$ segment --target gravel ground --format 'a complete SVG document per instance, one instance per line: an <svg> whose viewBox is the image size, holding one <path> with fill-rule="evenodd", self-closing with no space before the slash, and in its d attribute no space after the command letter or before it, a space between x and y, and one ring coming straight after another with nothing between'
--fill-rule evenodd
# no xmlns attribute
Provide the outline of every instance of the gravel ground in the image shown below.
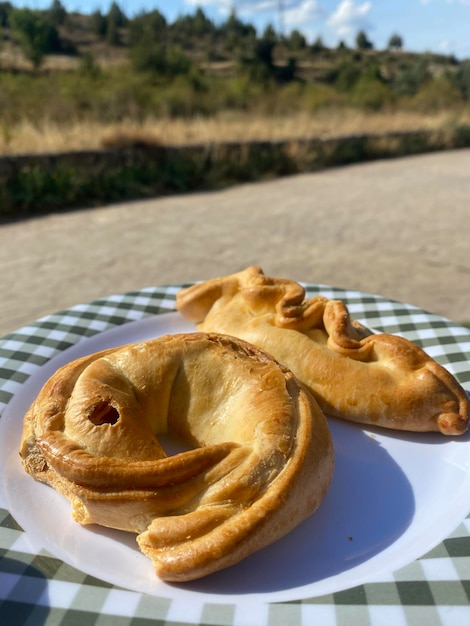
<svg viewBox="0 0 470 626"><path fill-rule="evenodd" d="M404 301L459 322L470 322L470 149L357 165L210 192L117 204L106 207L74 211L0 224L0 284L3 297L0 318L0 336L44 315L101 297L155 285L200 280L237 271L251 264L260 265L267 274L369 292Z"/></svg>

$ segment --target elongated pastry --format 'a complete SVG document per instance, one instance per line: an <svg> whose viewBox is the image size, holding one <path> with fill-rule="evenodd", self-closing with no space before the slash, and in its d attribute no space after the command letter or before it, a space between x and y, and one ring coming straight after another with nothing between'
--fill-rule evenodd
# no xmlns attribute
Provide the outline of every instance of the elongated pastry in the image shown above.
<svg viewBox="0 0 470 626"><path fill-rule="evenodd" d="M325 413L355 422L408 431L438 431L447 435L460 435L468 429L469 403L464 390L451 374L412 342L392 334L376 334L359 323L351 320L348 309L342 301L318 297L306 300L304 288L298 283L285 279L266 277L259 267L249 267L239 273L210 280L181 290L177 295L177 308L183 316L197 325L200 331L226 333L239 337L265 350L290 369L311 391Z"/></svg>
<svg viewBox="0 0 470 626"><path fill-rule="evenodd" d="M214 334L192 333L166 336L157 339L108 350L76 360L57 371L45 385L25 416L20 454L26 471L38 480L53 486L71 502L73 519L82 524L94 523L136 533L141 551L151 559L158 576L171 582L195 579L231 565L281 537L316 510L328 490L333 471L333 446L326 418L314 400L289 371L265 353L239 339ZM157 437L164 432L178 438L187 449L168 457Z"/></svg>

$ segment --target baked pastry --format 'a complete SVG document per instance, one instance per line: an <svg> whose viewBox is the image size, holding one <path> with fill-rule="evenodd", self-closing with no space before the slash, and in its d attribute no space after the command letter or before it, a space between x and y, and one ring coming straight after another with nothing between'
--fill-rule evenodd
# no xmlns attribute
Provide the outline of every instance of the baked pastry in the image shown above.
<svg viewBox="0 0 470 626"><path fill-rule="evenodd" d="M177 308L184 317L196 324L200 331L226 333L243 339L270 353L293 372L296 377L308 387L326 414L361 423L408 431L439 431L446 435L460 435L468 429L469 403L466 393L453 376L415 344L401 337L389 334L376 334L351 318L346 305L341 301L320 296L306 300L304 287L293 281L265 276L260 267L249 267L239 273L210 280L181 290L177 295Z"/></svg>
<svg viewBox="0 0 470 626"><path fill-rule="evenodd" d="M326 419L311 395L301 386L289 370L258 349L238 339L215 334L193 333L172 335L83 357L59 369L47 382L26 414L20 453L25 468L35 479L51 485L71 502L73 519L82 524L98 524L135 533L142 552L151 559L158 577L170 581L188 581L222 569L280 538L317 509L326 493L332 477L334 460L332 442ZM188 449L168 457L157 436L167 432Z"/></svg>

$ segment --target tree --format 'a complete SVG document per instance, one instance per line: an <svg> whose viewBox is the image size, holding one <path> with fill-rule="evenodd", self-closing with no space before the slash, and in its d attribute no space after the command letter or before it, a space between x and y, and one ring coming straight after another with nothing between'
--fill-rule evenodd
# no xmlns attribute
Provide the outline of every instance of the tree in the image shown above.
<svg viewBox="0 0 470 626"><path fill-rule="evenodd" d="M127 23L127 18L117 3L113 2L106 17L106 40L111 45L120 45L120 29L124 27Z"/></svg>
<svg viewBox="0 0 470 626"><path fill-rule="evenodd" d="M13 8L10 2L0 2L0 27L7 27L9 23L9 16Z"/></svg>
<svg viewBox="0 0 470 626"><path fill-rule="evenodd" d="M215 27L212 21L208 18L206 16L201 7L199 7L196 11L192 20L192 29L194 34L199 37L209 34L213 34L215 31Z"/></svg>
<svg viewBox="0 0 470 626"><path fill-rule="evenodd" d="M291 32L289 37L287 41L289 48L294 51L298 51L302 50L306 48L306 37L298 30L296 29Z"/></svg>
<svg viewBox="0 0 470 626"><path fill-rule="evenodd" d="M120 43L120 38L119 29L114 15L110 15L112 16L108 16L106 23L106 40L109 45L114 46L118 46Z"/></svg>
<svg viewBox="0 0 470 626"><path fill-rule="evenodd" d="M91 15L91 28L94 34L98 36L99 38L103 38L106 34L106 30L107 24L106 17L102 14L100 10L95 10Z"/></svg>
<svg viewBox="0 0 470 626"><path fill-rule="evenodd" d="M207 17L202 9L199 7L193 15L186 15L178 17L169 28L170 39L174 42L178 42L184 47L191 46L195 39L200 40L211 41L217 35L217 29L214 23Z"/></svg>
<svg viewBox="0 0 470 626"><path fill-rule="evenodd" d="M136 16L129 22L128 33L130 46L141 45L143 42L149 45L155 42L164 40L167 34L167 23L164 16L156 9L148 13L143 12Z"/></svg>
<svg viewBox="0 0 470 626"><path fill-rule="evenodd" d="M16 9L11 12L9 21L14 35L17 39L22 50L27 59L32 63L34 69L38 69L41 65L46 54L56 51L60 48L60 40L56 29L40 12L27 9Z"/></svg>
<svg viewBox="0 0 470 626"><path fill-rule="evenodd" d="M108 21L113 21L117 28L123 28L127 23L127 17L116 2L113 2L110 7L107 17Z"/></svg>
<svg viewBox="0 0 470 626"><path fill-rule="evenodd" d="M277 35L272 25L268 25L261 38L255 38L250 46L245 45L239 59L240 68L244 74L246 74L251 81L259 83L268 83L275 75L275 71L273 53L277 40Z"/></svg>
<svg viewBox="0 0 470 626"><path fill-rule="evenodd" d="M235 11L232 10L227 20L220 28L220 32L226 43L227 49L232 50L242 47L246 48L246 44L252 45L256 38L256 29L252 25L243 23L237 16Z"/></svg>
<svg viewBox="0 0 470 626"><path fill-rule="evenodd" d="M265 30L261 38L256 42L255 51L255 58L264 65L266 69L271 70L273 66L273 53L277 39L276 33L272 25L268 25Z"/></svg>
<svg viewBox="0 0 470 626"><path fill-rule="evenodd" d="M168 61L168 52L167 48L168 32L168 26L164 15L156 9L148 13L143 12L133 18L129 23L128 34L130 46L130 56L132 64L137 71L146 72L151 72L163 75L174 74L183 69L185 59L180 59L179 63L175 63L176 53L172 53L172 60Z"/></svg>
<svg viewBox="0 0 470 626"><path fill-rule="evenodd" d="M390 38L387 46L389 50L401 50L403 47L403 40L401 36L397 34L393 34Z"/></svg>
<svg viewBox="0 0 470 626"><path fill-rule="evenodd" d="M454 77L454 82L456 86L462 95L465 100L470 101L470 60L465 60L460 64L458 69Z"/></svg>
<svg viewBox="0 0 470 626"><path fill-rule="evenodd" d="M318 36L313 43L311 47L313 53L318 53L322 52L325 48L325 46L323 40L321 36Z"/></svg>
<svg viewBox="0 0 470 626"><path fill-rule="evenodd" d="M362 30L358 32L356 39L356 44L357 48L363 50L367 49L371 49L373 48L373 44L371 43L367 37L366 33Z"/></svg>
<svg viewBox="0 0 470 626"><path fill-rule="evenodd" d="M130 53L131 61L135 70L141 72L150 72L154 74L171 80L178 76L183 75L187 76L195 72L192 64L188 57L183 53L179 47L174 45L166 46L157 41L144 40L132 47Z"/></svg>
<svg viewBox="0 0 470 626"><path fill-rule="evenodd" d="M48 11L48 16L50 21L53 26L58 27L64 24L66 20L67 16L67 11L59 0L53 0L53 1Z"/></svg>

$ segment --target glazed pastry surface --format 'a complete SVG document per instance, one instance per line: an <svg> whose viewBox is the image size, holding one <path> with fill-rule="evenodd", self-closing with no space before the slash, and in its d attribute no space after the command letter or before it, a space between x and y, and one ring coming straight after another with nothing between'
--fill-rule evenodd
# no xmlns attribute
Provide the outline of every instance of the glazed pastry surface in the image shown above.
<svg viewBox="0 0 470 626"><path fill-rule="evenodd" d="M183 581L198 578L234 564L250 554L279 539L318 508L330 485L334 462L332 442L326 419L314 399L286 368L265 353L242 340L217 334L192 333L166 336L97 353L65 365L49 379L26 414L20 454L26 471L38 480L51 485L71 502L73 519L82 524L98 524L135 533L141 550L151 559L158 577L170 581ZM165 434L175 438L183 450L169 457L159 439Z"/></svg>
<svg viewBox="0 0 470 626"><path fill-rule="evenodd" d="M308 299L302 286L294 281L266 276L260 268L252 266L239 273L213 279L181 290L177 295L177 308L184 317L196 324L200 331L227 333L248 341L271 354L291 370L298 379L308 387L325 413L351 421L405 431L437 431L447 435L459 435L467 431L469 418L469 401L465 391L451 374L412 342L393 334L376 334L351 318L346 305L341 301L320 296Z"/></svg>

